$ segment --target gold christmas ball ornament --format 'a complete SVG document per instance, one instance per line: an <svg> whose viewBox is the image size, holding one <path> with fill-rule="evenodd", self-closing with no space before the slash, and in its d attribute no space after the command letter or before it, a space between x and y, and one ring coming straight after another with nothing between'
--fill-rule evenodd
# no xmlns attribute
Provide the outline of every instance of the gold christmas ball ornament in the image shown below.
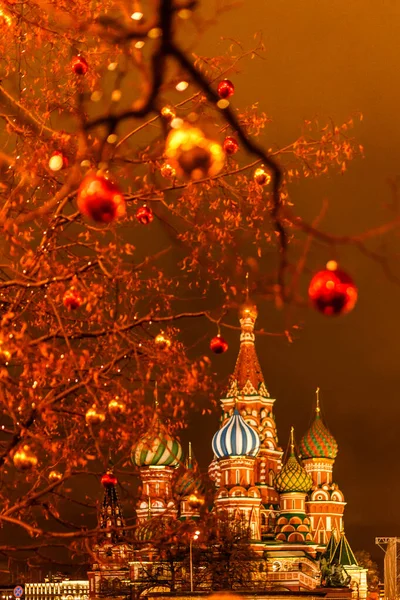
<svg viewBox="0 0 400 600"><path fill-rule="evenodd" d="M271 176L265 170L263 166L261 166L254 171L254 175L253 176L256 183L261 186L269 184L271 180Z"/></svg>
<svg viewBox="0 0 400 600"><path fill-rule="evenodd" d="M168 163L164 163L161 167L160 169L161 175L165 178L172 178L176 177L176 170Z"/></svg>
<svg viewBox="0 0 400 600"><path fill-rule="evenodd" d="M90 425L98 425L104 422L106 417L104 413L98 410L95 404L93 404L87 411L85 417L86 423Z"/></svg>
<svg viewBox="0 0 400 600"><path fill-rule="evenodd" d="M49 472L48 479L50 483L54 483L57 482L61 480L63 476L61 472L57 470L53 470Z"/></svg>
<svg viewBox="0 0 400 600"><path fill-rule="evenodd" d="M167 122L171 122L176 116L176 112L173 107L168 106L164 106L161 110L161 115Z"/></svg>
<svg viewBox="0 0 400 600"><path fill-rule="evenodd" d="M36 467L38 462L37 457L28 445L24 445L24 446L16 451L13 458L13 462L16 468L22 471L27 471L32 469Z"/></svg>
<svg viewBox="0 0 400 600"><path fill-rule="evenodd" d="M4 340L0 340L0 360L3 361L7 362L11 359L12 355L12 353Z"/></svg>
<svg viewBox="0 0 400 600"><path fill-rule="evenodd" d="M108 405L108 410L111 416L116 417L123 415L126 411L126 404L118 397L120 396L117 396L111 400Z"/></svg>
<svg viewBox="0 0 400 600"><path fill-rule="evenodd" d="M188 498L188 502L190 507L194 509L199 508L204 505L205 501L204 497L200 497L195 494L191 494Z"/></svg>
<svg viewBox="0 0 400 600"><path fill-rule="evenodd" d="M162 332L155 337L155 343L158 348L162 350L166 350L170 348L172 343L170 338L167 336Z"/></svg>
<svg viewBox="0 0 400 600"><path fill-rule="evenodd" d="M166 141L165 154L171 165L176 171L178 176L188 179L197 180L217 175L223 168L225 161L225 154L221 145L217 142L206 137L201 129L187 125L185 125L177 129L172 130L169 134Z"/></svg>

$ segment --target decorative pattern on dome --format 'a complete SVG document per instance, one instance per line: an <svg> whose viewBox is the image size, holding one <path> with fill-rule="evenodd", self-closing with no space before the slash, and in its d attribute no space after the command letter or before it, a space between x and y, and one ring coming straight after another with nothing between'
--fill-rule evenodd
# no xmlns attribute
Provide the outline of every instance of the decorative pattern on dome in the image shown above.
<svg viewBox="0 0 400 600"><path fill-rule="evenodd" d="M308 493L312 488L313 483L311 477L299 463L294 453L294 447L293 426L291 432L291 442L290 444L291 448L290 455L280 471L275 478L274 485L275 489L280 493L286 493L295 492Z"/></svg>
<svg viewBox="0 0 400 600"><path fill-rule="evenodd" d="M111 531L106 532L105 537L113 543L117 543L124 539L125 532L123 531L124 521L122 511L117 492L116 485L117 481L113 473L113 469L110 467L105 475L109 476L108 477L106 486L103 482L104 488L104 492L103 501L99 517L99 523L100 529L122 528ZM105 477L104 475L102 479L104 481Z"/></svg>
<svg viewBox="0 0 400 600"><path fill-rule="evenodd" d="M319 400L318 395L319 388L317 391L317 399L316 416L310 428L301 440L299 448L300 454L302 459L315 458L326 458L334 460L336 458L338 451L338 446L335 439L323 422L320 416Z"/></svg>
<svg viewBox="0 0 400 600"><path fill-rule="evenodd" d="M235 408L234 413L226 423L214 436L212 442L213 451L217 458L233 456L256 456L260 446L260 440L256 431L249 425L245 421L241 416L238 410Z"/></svg>
<svg viewBox="0 0 400 600"><path fill-rule="evenodd" d="M144 435L132 449L131 458L133 464L139 467L150 466L168 466L175 467L179 465L182 457L182 448L179 442L171 436L159 420L158 415L156 414L150 427L148 432Z"/></svg>

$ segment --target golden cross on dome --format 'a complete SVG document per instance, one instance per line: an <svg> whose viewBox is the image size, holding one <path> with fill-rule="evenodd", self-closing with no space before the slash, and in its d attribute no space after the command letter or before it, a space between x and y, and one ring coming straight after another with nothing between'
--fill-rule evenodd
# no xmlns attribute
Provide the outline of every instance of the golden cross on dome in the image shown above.
<svg viewBox="0 0 400 600"><path fill-rule="evenodd" d="M316 392L316 413L319 414L320 412L320 406L319 393L320 389L321 388L317 387Z"/></svg>
<svg viewBox="0 0 400 600"><path fill-rule="evenodd" d="M293 456L294 452L294 428L295 427L291 426L290 435L290 441L291 453Z"/></svg>
<svg viewBox="0 0 400 600"><path fill-rule="evenodd" d="M158 396L158 384L156 380L154 390L154 408L157 409L159 405Z"/></svg>
<svg viewBox="0 0 400 600"><path fill-rule="evenodd" d="M246 301L250 300L249 299L249 273L247 270L246 275Z"/></svg>

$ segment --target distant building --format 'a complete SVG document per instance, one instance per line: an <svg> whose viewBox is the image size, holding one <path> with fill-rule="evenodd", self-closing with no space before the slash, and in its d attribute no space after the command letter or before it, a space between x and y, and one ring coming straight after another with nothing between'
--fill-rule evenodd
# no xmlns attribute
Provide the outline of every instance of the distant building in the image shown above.
<svg viewBox="0 0 400 600"><path fill-rule="evenodd" d="M274 402L266 386L255 348L254 328L257 315L256 307L248 302L241 311L240 351L229 387L221 401L221 424L212 441L214 456L208 473L215 486L214 510L223 512L232 519L244 519L251 533L251 546L257 554L257 585L267 585L272 594L316 594L322 597L354 598L365 600L367 596L367 570L359 566L344 533L343 515L346 504L343 493L331 477L338 450L337 442L322 420L318 394L314 421L300 442L297 453L293 431L285 456L279 445L273 408ZM199 506L192 497L202 499L198 468L190 452L183 463L180 443L171 436L161 421L158 407L147 432L132 449L132 462L138 468L142 482L142 494L137 506L138 527L136 533L136 542L124 535L124 524L116 490L116 479L111 470L102 478L105 491L100 520L101 528L113 528L93 550L96 560L89 574L91 600L105 597L122 598L130 595L132 589L137 593L168 592L169 580L151 544L153 523L156 528L162 519L196 520L199 516ZM177 571L174 590L183 597L188 589L188 563ZM154 582L146 591L145 580L150 574ZM177 469L183 467L183 473L176 479ZM147 549L142 543L148 539Z"/></svg>
<svg viewBox="0 0 400 600"><path fill-rule="evenodd" d="M89 596L89 584L88 580L71 580L65 579L61 581L55 578L57 580L33 583L26 583L24 587L25 591L24 600L88 600Z"/></svg>

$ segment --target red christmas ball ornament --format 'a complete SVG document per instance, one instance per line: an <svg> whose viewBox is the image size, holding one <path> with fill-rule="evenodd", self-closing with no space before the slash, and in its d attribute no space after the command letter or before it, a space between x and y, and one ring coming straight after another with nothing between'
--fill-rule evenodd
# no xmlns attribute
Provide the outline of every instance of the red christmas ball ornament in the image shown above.
<svg viewBox="0 0 400 600"><path fill-rule="evenodd" d="M210 349L216 354L221 354L227 351L228 349L228 344L224 338L219 334L218 335L212 338L210 344Z"/></svg>
<svg viewBox="0 0 400 600"><path fill-rule="evenodd" d="M71 65L73 72L78 75L84 75L87 73L88 69L88 64L85 58L81 55L78 55L73 57Z"/></svg>
<svg viewBox="0 0 400 600"><path fill-rule="evenodd" d="M225 99L227 99L233 95L235 90L234 85L230 80L226 79L225 79L219 83L217 89L218 94L220 98Z"/></svg>
<svg viewBox="0 0 400 600"><path fill-rule="evenodd" d="M64 168L68 167L68 160L67 158L62 152L56 151L51 156L48 163L49 167L52 171L58 171Z"/></svg>
<svg viewBox="0 0 400 600"><path fill-rule="evenodd" d="M143 206L138 208L135 215L138 222L144 225L146 225L152 222L154 218L154 215L151 209L145 205Z"/></svg>
<svg viewBox="0 0 400 600"><path fill-rule="evenodd" d="M338 269L338 264L334 261L329 261L326 266L326 269L320 271L315 274L310 283L308 293L311 301L313 305L318 311L327 316L332 316L345 314L351 311L354 307L356 303L358 294L356 285L348 274Z"/></svg>
<svg viewBox="0 0 400 600"><path fill-rule="evenodd" d="M223 143L223 148L226 154L231 155L235 154L238 150L239 149L239 145L237 141L234 137L230 136L226 137Z"/></svg>
<svg viewBox="0 0 400 600"><path fill-rule="evenodd" d="M81 293L76 287L72 286L64 293L63 302L64 306L70 310L75 310L81 307L83 303L83 299Z"/></svg>
<svg viewBox="0 0 400 600"><path fill-rule="evenodd" d="M126 215L126 205L122 193L117 185L100 173L91 172L83 179L79 188L77 201L79 209L82 215L100 223L109 223Z"/></svg>
<svg viewBox="0 0 400 600"><path fill-rule="evenodd" d="M108 487L115 486L117 483L117 479L111 470L108 470L101 478L101 483L104 487Z"/></svg>

